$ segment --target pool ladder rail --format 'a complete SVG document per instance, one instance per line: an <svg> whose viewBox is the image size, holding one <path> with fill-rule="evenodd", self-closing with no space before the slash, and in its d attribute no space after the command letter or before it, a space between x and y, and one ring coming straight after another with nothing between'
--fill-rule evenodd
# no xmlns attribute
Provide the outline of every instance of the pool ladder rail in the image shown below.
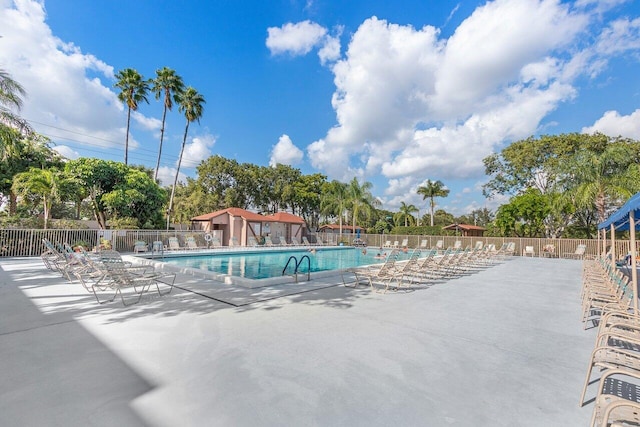
<svg viewBox="0 0 640 427"><path fill-rule="evenodd" d="M298 283L298 277L299 269L301 265L306 258L307 262L307 281L311 280L310 279L310 273L311 269L310 264L310 259L308 255L303 255L299 260L293 255L289 257L289 258L285 266L282 271L283 277L286 273L287 269L292 261L295 263L295 267L293 275L295 278L295 282Z"/></svg>

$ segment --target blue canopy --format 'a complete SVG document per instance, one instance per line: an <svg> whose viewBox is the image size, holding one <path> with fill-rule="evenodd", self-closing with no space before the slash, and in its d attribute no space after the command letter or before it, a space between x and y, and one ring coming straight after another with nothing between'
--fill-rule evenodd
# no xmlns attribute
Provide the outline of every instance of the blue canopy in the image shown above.
<svg viewBox="0 0 640 427"><path fill-rule="evenodd" d="M615 212L606 220L598 225L598 229L608 229L613 224L614 228L618 230L629 230L629 216L630 212L634 211L634 218L636 221L640 220L640 193L638 193L633 196L620 208Z"/></svg>

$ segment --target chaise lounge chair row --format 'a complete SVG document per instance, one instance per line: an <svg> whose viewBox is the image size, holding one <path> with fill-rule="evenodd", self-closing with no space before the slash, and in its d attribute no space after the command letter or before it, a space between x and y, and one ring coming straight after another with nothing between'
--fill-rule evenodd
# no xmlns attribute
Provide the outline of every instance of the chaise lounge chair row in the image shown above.
<svg viewBox="0 0 640 427"><path fill-rule="evenodd" d="M85 289L93 294L99 304L110 302L120 295L123 305L127 306L139 302L143 295L153 287L157 290L158 295L166 295L172 291L175 280L175 273L168 273L157 271L152 266L135 266L130 262L124 261L118 252L111 250L106 250L95 253L90 253L85 251L73 252L68 245L58 246L43 238L46 249L40 257L47 268L60 273L71 282L77 280ZM105 295L109 295L108 299L100 299ZM169 289L164 291L161 290L161 286Z"/></svg>
<svg viewBox="0 0 640 427"><path fill-rule="evenodd" d="M582 320L586 326L591 325L598 328L594 348L591 354L583 388L580 398L580 406L584 405L589 386L593 383L597 384L591 421L592 426L640 425L640 397L638 393L640 389L640 315L633 310L634 292L631 280L611 263L606 256L598 259L584 261L582 276L583 285L581 295L583 309ZM592 378L594 372L600 372L599 378Z"/></svg>
<svg viewBox="0 0 640 427"><path fill-rule="evenodd" d="M387 257L382 265L378 265L349 269L342 273L343 285L356 287L360 284L368 284L374 292L385 293L390 290L407 289L416 286L421 286L438 281L450 279L463 274L470 274L504 260L504 255L489 246L485 249L471 250L447 250L442 254L435 248L424 252L420 249L413 249L407 261L399 262L400 249L393 249ZM349 281L347 278L351 273L353 280Z"/></svg>

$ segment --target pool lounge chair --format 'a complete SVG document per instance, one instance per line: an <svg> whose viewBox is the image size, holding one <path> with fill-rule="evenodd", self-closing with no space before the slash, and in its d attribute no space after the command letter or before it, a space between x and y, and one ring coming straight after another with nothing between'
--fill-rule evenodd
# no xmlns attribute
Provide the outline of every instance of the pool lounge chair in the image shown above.
<svg viewBox="0 0 640 427"><path fill-rule="evenodd" d="M562 257L564 258L573 259L583 259L585 254L586 249L586 245L584 244L579 244L574 253L564 253Z"/></svg>
<svg viewBox="0 0 640 427"><path fill-rule="evenodd" d="M400 276L396 266L396 262L398 255L398 251L394 249L387 257L382 266L372 266L359 268L349 269L342 273L342 277L344 286L350 287L349 283L345 280L344 273L351 273L355 276L351 287L357 287L360 283L368 284L374 292L381 293L386 293L392 283L398 283Z"/></svg>
<svg viewBox="0 0 640 427"><path fill-rule="evenodd" d="M300 246L300 244L296 237L291 237L291 244L294 246Z"/></svg>
<svg viewBox="0 0 640 427"><path fill-rule="evenodd" d="M177 237L169 237L168 240L168 246L169 250L184 250L185 248L181 246L180 247L179 241Z"/></svg>
<svg viewBox="0 0 640 427"><path fill-rule="evenodd" d="M196 241L195 238L196 237L190 236L186 238L186 248L189 249L194 250L203 249L207 247L202 247L198 246Z"/></svg>
<svg viewBox="0 0 640 427"><path fill-rule="evenodd" d="M257 247L258 245L258 243L255 237L251 236L248 236L247 240L247 244L248 246Z"/></svg>
<svg viewBox="0 0 640 427"><path fill-rule="evenodd" d="M269 235L264 237L265 241L265 246L270 247L276 246L276 244Z"/></svg>
<svg viewBox="0 0 640 427"><path fill-rule="evenodd" d="M419 248L424 250L428 248L428 240L426 239L422 239L424 240L421 240Z"/></svg>
<svg viewBox="0 0 640 427"><path fill-rule="evenodd" d="M142 252L143 253L148 251L149 249L149 247L147 243L143 241L136 241L134 244L133 252L137 254Z"/></svg>
<svg viewBox="0 0 640 427"><path fill-rule="evenodd" d="M303 236L302 239L304 245L308 246L312 246L313 244L309 242L308 238L305 236Z"/></svg>
<svg viewBox="0 0 640 427"><path fill-rule="evenodd" d="M525 248L523 251L522 256L524 257L528 256L535 257L535 251L533 246L525 246Z"/></svg>
<svg viewBox="0 0 640 427"><path fill-rule="evenodd" d="M165 275L140 275L136 274L129 269L110 268L111 266L107 265L106 273L102 279L92 284L90 287L98 303L102 304L113 301L119 294L123 304L126 306L138 303L144 293L150 290L152 286L155 286L159 295L164 295L171 292L175 279L175 274ZM110 290L113 294L110 299L100 299L98 294ZM133 297L128 303L124 296L125 289L132 289ZM163 293L160 289L159 283L163 283L169 287L169 291Z"/></svg>
<svg viewBox="0 0 640 427"><path fill-rule="evenodd" d="M400 245L401 249L402 248L408 247L408 239L406 238L404 239L403 239Z"/></svg>

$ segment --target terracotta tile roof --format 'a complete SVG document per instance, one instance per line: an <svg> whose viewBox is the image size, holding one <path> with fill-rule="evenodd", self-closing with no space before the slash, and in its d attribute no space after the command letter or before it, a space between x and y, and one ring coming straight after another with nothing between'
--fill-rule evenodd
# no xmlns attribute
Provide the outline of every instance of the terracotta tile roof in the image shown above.
<svg viewBox="0 0 640 427"><path fill-rule="evenodd" d="M263 217L267 220L275 222L286 223L298 223L303 224L305 223L304 219L295 215L285 212L277 212L279 213Z"/></svg>
<svg viewBox="0 0 640 427"><path fill-rule="evenodd" d="M337 224L327 224L319 227L319 230L326 229L335 230L339 230L341 225ZM353 230L353 226L347 225L342 225L342 229L345 230ZM356 230L364 230L361 226L355 226Z"/></svg>
<svg viewBox="0 0 640 427"><path fill-rule="evenodd" d="M286 212L279 212L273 215L266 216L243 209L233 207L194 217L190 220L195 221L208 221L216 217L226 214L228 214L232 216L241 217L249 221L260 222L265 222L296 223L304 224L305 223L304 219Z"/></svg>
<svg viewBox="0 0 640 427"><path fill-rule="evenodd" d="M457 225L457 229L464 230L486 230L486 228L480 226L465 224L453 224L443 227L443 229L451 230L455 230Z"/></svg>
<svg viewBox="0 0 640 427"><path fill-rule="evenodd" d="M239 208L229 208L220 210L206 214L194 217L190 220L195 221L208 221L214 218L224 214L228 214L232 216L238 216L250 221L259 221L257 222L267 221L264 216L256 213L252 212Z"/></svg>

